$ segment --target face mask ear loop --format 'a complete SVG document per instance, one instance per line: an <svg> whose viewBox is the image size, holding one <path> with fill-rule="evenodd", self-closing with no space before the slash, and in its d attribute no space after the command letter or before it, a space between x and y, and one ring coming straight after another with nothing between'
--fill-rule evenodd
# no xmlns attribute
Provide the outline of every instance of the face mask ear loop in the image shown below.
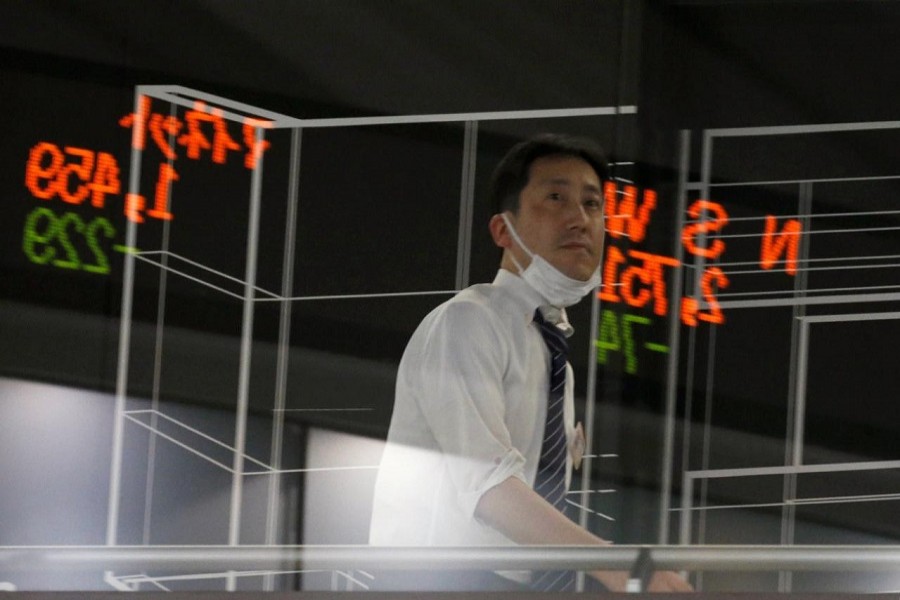
<svg viewBox="0 0 900 600"><path fill-rule="evenodd" d="M505 223L514 241L529 257L533 259L534 255L524 244L512 225L505 213L501 213L501 216ZM515 257L511 251L509 255L512 261L517 268L520 276L524 273L524 269Z"/></svg>
<svg viewBox="0 0 900 600"><path fill-rule="evenodd" d="M510 251L509 256L516 268L519 275L521 276L524 272L524 270L519 262Z"/></svg>

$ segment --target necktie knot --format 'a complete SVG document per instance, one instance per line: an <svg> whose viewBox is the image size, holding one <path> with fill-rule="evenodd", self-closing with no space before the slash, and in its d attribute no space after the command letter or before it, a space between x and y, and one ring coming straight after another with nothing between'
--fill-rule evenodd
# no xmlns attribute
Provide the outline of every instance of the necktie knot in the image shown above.
<svg viewBox="0 0 900 600"><path fill-rule="evenodd" d="M565 361L568 353L568 341L564 333L554 324L546 320L541 313L540 309L536 309L534 315L534 322L537 324L545 343L552 354L560 353Z"/></svg>

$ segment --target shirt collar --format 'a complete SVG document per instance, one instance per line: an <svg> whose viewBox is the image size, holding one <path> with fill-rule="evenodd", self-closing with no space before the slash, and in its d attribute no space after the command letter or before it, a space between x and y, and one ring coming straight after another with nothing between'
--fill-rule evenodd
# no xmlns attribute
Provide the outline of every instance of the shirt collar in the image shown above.
<svg viewBox="0 0 900 600"><path fill-rule="evenodd" d="M534 311L539 308L545 319L559 327L565 336L569 337L574 333L574 329L569 322L565 310L544 304L544 300L541 295L530 286L519 276L505 269L500 268L492 284L500 287L510 296L511 302L510 310L521 315L528 323L533 320Z"/></svg>
<svg viewBox="0 0 900 600"><path fill-rule="evenodd" d="M563 333L568 338L574 333L574 329L568 320L566 312L564 308L558 308L547 305L542 305L540 308L542 314L547 321L555 324Z"/></svg>

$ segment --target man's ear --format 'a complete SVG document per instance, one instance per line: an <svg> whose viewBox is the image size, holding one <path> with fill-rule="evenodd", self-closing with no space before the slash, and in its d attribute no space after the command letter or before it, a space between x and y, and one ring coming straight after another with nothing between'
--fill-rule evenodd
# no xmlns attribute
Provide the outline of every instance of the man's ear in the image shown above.
<svg viewBox="0 0 900 600"><path fill-rule="evenodd" d="M512 242L508 227L501 214L494 214L489 221L489 231L496 246L506 249L510 247Z"/></svg>

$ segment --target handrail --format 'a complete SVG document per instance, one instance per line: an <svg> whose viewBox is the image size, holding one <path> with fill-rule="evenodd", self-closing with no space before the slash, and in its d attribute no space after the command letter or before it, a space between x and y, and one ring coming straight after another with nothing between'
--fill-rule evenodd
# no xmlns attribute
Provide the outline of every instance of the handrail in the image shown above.
<svg viewBox="0 0 900 600"><path fill-rule="evenodd" d="M239 546L198 545L194 546L0 546L0 571L79 569L121 570L126 569L189 571L208 570L283 570L287 567L309 569L436 569L549 569L564 568L582 570L603 569L626 570L632 567L642 549L647 549L655 569L697 571L900 571L900 546L750 546L746 545L666 546L623 545L611 546L560 546L450 547L292 546Z"/></svg>

